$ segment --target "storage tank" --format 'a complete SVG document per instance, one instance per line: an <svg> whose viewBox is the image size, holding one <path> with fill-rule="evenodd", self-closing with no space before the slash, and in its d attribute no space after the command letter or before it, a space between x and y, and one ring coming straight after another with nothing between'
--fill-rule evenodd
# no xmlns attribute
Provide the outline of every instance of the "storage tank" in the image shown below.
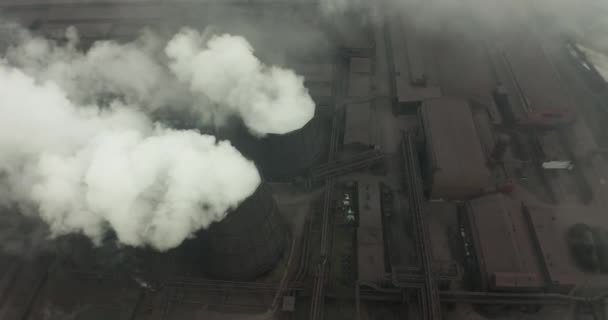
<svg viewBox="0 0 608 320"><path fill-rule="evenodd" d="M229 280L251 280L273 269L282 256L287 243L288 233L287 226L279 212L276 204L268 185L262 184L253 195L247 199L236 209L228 214L226 218L213 224L206 230L201 231L194 241L200 253L200 266L206 274L215 278Z"/></svg>

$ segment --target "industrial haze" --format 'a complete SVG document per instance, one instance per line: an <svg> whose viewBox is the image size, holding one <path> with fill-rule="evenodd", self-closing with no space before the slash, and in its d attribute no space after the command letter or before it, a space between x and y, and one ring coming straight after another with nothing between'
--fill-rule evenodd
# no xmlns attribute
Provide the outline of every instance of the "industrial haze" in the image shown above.
<svg viewBox="0 0 608 320"><path fill-rule="evenodd" d="M109 225L123 243L131 245L149 245L162 250L177 246L193 232L218 220L254 191L261 180L254 167L226 142L216 142L213 137L166 128L150 119L159 110L188 114L203 126L222 127L231 117L238 116L254 135L283 134L301 128L313 117L315 106L304 85L304 79L288 69L262 63L254 54L254 46L241 36L215 33L213 28L201 32L187 28L168 38L144 29L136 42L97 41L85 52L78 49L78 29L67 28L64 45L42 38L14 24L3 23L3 41L8 41L8 47L3 54L2 79L6 96L1 107L12 116L3 118L7 134L3 135L1 165L7 174L3 181L6 192L2 195L7 204L15 200L24 212L42 217L49 224L54 235L78 231L99 242ZM546 26L576 38L600 71L607 65L603 51L608 48L605 17L608 6L596 1L534 0L533 4L540 15L547 17ZM342 19L347 12L356 12L369 18L362 21L374 23L400 11L417 10L416 1L399 1L321 0L318 8L333 19ZM434 28L437 16L452 16L459 1L441 0L417 14L416 23L422 30ZM504 17L495 11L491 1L469 0L469 6L481 21L500 28ZM181 173L185 161L193 166L215 168L230 163L235 166L229 170L203 170L205 179ZM135 163L138 157L160 159L142 169ZM49 192L58 183L70 190L60 195ZM118 181L127 181L128 190L115 190ZM325 45L322 39L305 39L307 44ZM197 211L203 202L211 208L204 215ZM193 188L193 183L208 180L210 186ZM20 137L19 144L7 137ZM119 152L126 152L129 157L118 157ZM27 93L28 100L16 95ZM106 174L96 174L95 170L103 170ZM167 152L170 145L176 152ZM186 202L176 207L175 202Z"/></svg>
<svg viewBox="0 0 608 320"><path fill-rule="evenodd" d="M601 130L606 120L603 101L585 115L596 93L586 87L591 81L606 96L606 81L599 81L594 72L608 78L608 1L522 0L516 4L503 0L310 0L310 9L290 24L306 0L239 0L229 9L219 0L185 0L172 12L171 1L150 1L150 11L160 11L158 23L94 11L120 12L121 1L82 8L66 6L52 19L29 20L25 25L0 20L0 255L28 257L30 251L45 250L59 238L66 247L51 251L51 261L28 273L45 275L40 280L1 278L0 319L9 309L23 310L18 319L33 319L51 309L76 311L59 319L79 317L82 306L62 305L61 294L79 303L69 285L84 277L91 301L98 290L124 299L131 319L178 319L169 310L188 305L195 317L238 319L331 319L340 313L367 318L412 318L437 319L537 313L536 304L575 314L578 306L597 308L604 297L594 295L608 284L608 273L574 269L563 232L572 224L603 224L607 191L601 136L587 128L595 113ZM66 26L73 20L82 26L109 30L87 38L86 31ZM36 288L26 306L14 292L17 287ZM126 36L112 33L124 22L143 28ZM191 5L198 8L182 22L174 19ZM115 269L85 259L117 260ZM565 170L543 170L542 164L554 161ZM570 45L585 53L579 61L571 56ZM24 6L13 11L27 16L27 10L48 10ZM87 10L91 17L62 17ZM129 9L139 14L139 2Z"/></svg>
<svg viewBox="0 0 608 320"><path fill-rule="evenodd" d="M482 0L436 0L421 6L419 0L380 0L376 1L354 0L320 0L319 7L324 14L335 19L349 12L363 13L364 21L381 22L388 17L405 12L414 12L413 21L420 30L435 30L438 26L436 22L441 18L456 19L462 18L461 12L463 6L468 7L473 14L472 18L482 23L481 27L503 28L510 25L513 12L507 14L501 10L497 10L501 1L497 0L486 1ZM542 19L540 25L550 32L574 39L589 53L589 58L596 63L604 74L608 74L608 40L608 2L604 1L584 0L580 1L558 0L530 0L521 5L515 14Z"/></svg>

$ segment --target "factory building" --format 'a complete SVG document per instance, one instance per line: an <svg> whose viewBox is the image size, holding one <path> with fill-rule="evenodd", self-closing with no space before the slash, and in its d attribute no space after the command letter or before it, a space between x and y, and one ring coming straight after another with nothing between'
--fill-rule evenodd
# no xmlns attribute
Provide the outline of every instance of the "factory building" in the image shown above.
<svg viewBox="0 0 608 320"><path fill-rule="evenodd" d="M540 267L532 245L532 238L527 228L525 220L518 204L510 201L503 195L498 194L482 197L468 202L468 215L481 278L480 283L483 290L542 290L544 283Z"/></svg>
<svg viewBox="0 0 608 320"><path fill-rule="evenodd" d="M559 234L556 224L556 218L551 209L537 206L522 205L521 209L532 236L532 242L537 254L544 277L546 288L551 291L568 292L578 283L573 266L569 259L567 251L562 249L567 246L565 237Z"/></svg>
<svg viewBox="0 0 608 320"><path fill-rule="evenodd" d="M386 286L390 284L406 283L411 284L420 279L419 262L416 257L415 244L407 241L408 234L403 225L412 224L398 208L396 196L392 190L379 179L372 176L361 175L355 180L357 193L357 204L356 209L358 216L356 235L358 281L362 285ZM457 206L449 202L436 202L429 204L427 212L429 229L433 236L429 244L429 249L434 269L438 275L437 279L439 285L446 288L461 279L462 273L455 256L457 239L456 228L458 216Z"/></svg>
<svg viewBox="0 0 608 320"><path fill-rule="evenodd" d="M432 79L432 62L427 60L434 55L431 51L432 50L423 39L422 32L410 21L400 18L392 18L396 20L389 24L390 32L389 44L390 48L389 52L395 68L391 75L396 97L395 105L397 108L394 113L400 114L415 113L415 110L426 100L441 97L442 95L441 89L437 83L436 79Z"/></svg>
<svg viewBox="0 0 608 320"><path fill-rule="evenodd" d="M543 208L529 207L517 202L502 194L494 194L472 200L467 203L467 215L479 270L479 285L483 290L506 291L542 291L546 290L562 292L567 292L576 284L568 262L566 253L563 249L565 240L558 236L555 220L550 210Z"/></svg>
<svg viewBox="0 0 608 320"><path fill-rule="evenodd" d="M372 117L371 102L359 102L357 103L352 103L347 106L345 113L345 122L344 139L343 143L346 149L356 151L369 149L373 144L371 136L371 130L368 129L372 126Z"/></svg>
<svg viewBox="0 0 608 320"><path fill-rule="evenodd" d="M351 57L349 63L349 74L347 95L350 102L346 104L345 113L345 124L343 144L345 149L354 151L358 151L368 149L374 144L371 129L374 125L373 100L368 98L372 95L373 67L370 58Z"/></svg>
<svg viewBox="0 0 608 320"><path fill-rule="evenodd" d="M489 187L491 174L486 164L486 160L474 121L471 109L467 101L454 98L439 98L425 101L419 111L422 127L422 136L425 146L422 164L423 165L426 191L431 198L440 199L462 199L477 195Z"/></svg>

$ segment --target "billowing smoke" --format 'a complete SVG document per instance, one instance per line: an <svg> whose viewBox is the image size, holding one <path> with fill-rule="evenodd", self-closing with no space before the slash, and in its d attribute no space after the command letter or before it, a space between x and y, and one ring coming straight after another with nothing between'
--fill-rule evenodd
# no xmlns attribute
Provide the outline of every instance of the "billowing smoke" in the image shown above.
<svg viewBox="0 0 608 320"><path fill-rule="evenodd" d="M170 83L162 66L153 55L155 36L148 32L134 43L120 44L110 41L97 41L87 53L77 50L79 40L77 32L74 28L67 28L66 33L67 43L62 46L52 41L40 37L36 37L14 25L12 31L19 35L14 44L7 50L6 57L11 64L19 67L25 72L40 80L57 82L68 94L70 99L82 103L93 103L105 95L109 99L118 98L127 103L143 103L148 108L157 108L161 105L169 102L163 94L168 94L172 90L167 90L165 85Z"/></svg>
<svg viewBox="0 0 608 320"><path fill-rule="evenodd" d="M535 0L519 1L477 0L437 0L431 1L409 0L380 0L374 1L352 0L320 0L319 5L322 12L332 20L348 12L355 12L372 17L369 21L384 22L385 18L397 15L405 15L419 30L429 30L441 32L441 20L450 19L454 20L465 19L474 19L479 30L464 30L464 32L478 32L482 30L493 30L497 33L492 37L499 38L514 27L523 24L534 25L540 32L540 36L550 36L567 38L577 43L602 74L606 77L608 62L608 1L588 0L573 1L569 0Z"/></svg>
<svg viewBox="0 0 608 320"><path fill-rule="evenodd" d="M335 16L348 11L365 11L364 13L376 15L378 17L387 17L406 13L408 19L424 24L433 25L440 24L439 18L461 19L466 17L478 20L478 22L502 29L508 27L514 23L513 17L517 19L523 16L547 29L579 38L594 39L592 40L608 50L608 21L606 17L608 13L608 1L586 0L573 1L569 0L533 0L513 1L485 0L436 0L432 1L412 0L380 0L374 1L352 0L319 0L321 12Z"/></svg>
<svg viewBox="0 0 608 320"><path fill-rule="evenodd" d="M18 203L22 212L39 216L49 224L52 234L82 233L99 243L108 230L113 230L121 243L136 246L151 246L162 251L175 247L195 231L223 218L228 209L235 207L255 191L260 181L256 167L227 142L219 142L212 136L201 135L193 131L177 131L152 123L136 108L114 103L106 108L74 104L60 86L50 82L38 82L21 71L2 63L0 68L0 166L3 187L7 189L1 196L3 201Z"/></svg>
<svg viewBox="0 0 608 320"><path fill-rule="evenodd" d="M293 71L261 63L255 55L251 45L243 37L228 35L205 37L192 29L184 29L176 35L167 44L151 32L144 32L141 38L131 43L121 44L111 41L98 41L86 52L77 50L78 36L74 29L68 29L66 35L67 43L63 45L32 35L22 29L14 28L18 36L6 54L8 61L37 79L54 81L66 91L70 99L79 103L89 103L101 101L118 101L139 106L146 112L155 114L159 110L165 113L189 114L190 118L194 117L200 126L221 126L231 117L240 117L250 130L257 135L274 134L283 134L303 127L314 115L315 106L304 84L304 79L296 75Z"/></svg>
<svg viewBox="0 0 608 320"><path fill-rule="evenodd" d="M315 106L304 85L304 79L296 75L293 71L273 66L265 66L254 56L252 47L244 38L230 35L213 36L206 43L201 34L194 30L184 29L169 42L166 52L171 61L171 69L177 76L179 80L188 85L193 94L205 96L221 110L230 110L227 114L238 113L249 129L258 134L284 134L304 126L314 115ZM223 112L215 113L221 116Z"/></svg>
<svg viewBox="0 0 608 320"><path fill-rule="evenodd" d="M98 41L85 51L80 50L77 30L67 28L64 44L35 36L15 25L4 25L8 46L0 63L0 128L0 199L5 207L17 206L20 212L42 219L47 223L53 236L80 232L99 244L110 231L124 244L166 250L177 246L196 231L222 218L256 190L261 180L255 165L244 157L228 142L194 131L179 131L151 120L161 111L199 119L197 126L221 125L231 117L240 117L250 130L256 134L285 133L301 128L313 117L315 106L303 84L303 79L290 70L264 65L255 56L251 45L242 37L227 35L208 37L186 28L166 42L152 32L144 32L140 38L130 43Z"/></svg>

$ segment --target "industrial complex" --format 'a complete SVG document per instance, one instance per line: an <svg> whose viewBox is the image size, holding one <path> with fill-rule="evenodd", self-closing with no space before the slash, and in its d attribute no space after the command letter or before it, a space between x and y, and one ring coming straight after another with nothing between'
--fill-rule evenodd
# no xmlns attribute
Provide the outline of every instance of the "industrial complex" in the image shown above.
<svg viewBox="0 0 608 320"><path fill-rule="evenodd" d="M87 229L79 232L41 237L35 232L41 223L35 214L20 214L21 205L1 206L13 225L0 226L0 242L13 243L3 234L17 231L32 247L0 251L0 320L38 320L307 319L311 320L368 319L608 319L608 135L608 83L576 40L544 26L546 17L526 0L491 2L502 15L490 24L476 13L474 1L456 1L448 14L432 14L432 1L414 1L416 10L393 10L382 0L375 9L389 11L370 17L373 5L323 13L318 1L296 0L120 0L0 0L0 21L15 22L32 34L60 44L70 43L65 30L72 26L79 32L78 50L85 52L102 41L131 42L145 30L167 37L185 26L206 32L235 34L249 39L253 53L275 73L279 67L291 70L303 78L303 84L315 105L314 116L302 127L284 134L253 131L247 119L232 118L214 128L203 126L192 115L152 112L152 120L170 128L206 133L228 141L258 169L260 182L251 195L187 236L179 245L161 250L150 245L131 245L113 224L114 231L92 241ZM209 212L225 202L201 198L200 211ZM156 202L159 190L143 194ZM0 180L6 167L0 158ZM186 224L199 224L191 216ZM271 96L279 94L264 86ZM222 170L220 165L205 170Z"/></svg>

